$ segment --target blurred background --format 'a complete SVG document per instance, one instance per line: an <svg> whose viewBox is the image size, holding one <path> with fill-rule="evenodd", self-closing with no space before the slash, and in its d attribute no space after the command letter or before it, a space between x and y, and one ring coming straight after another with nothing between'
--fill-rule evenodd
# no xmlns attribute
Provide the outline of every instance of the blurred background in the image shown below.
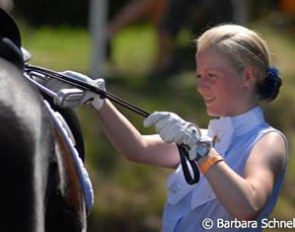
<svg viewBox="0 0 295 232"><path fill-rule="evenodd" d="M206 127L209 120L205 113L204 105L199 95L194 91L196 83L194 71L194 39L207 27L220 22L237 22L255 30L269 43L273 56L273 63L279 68L284 82L279 96L272 104L265 106L266 116L272 125L283 131L287 136L289 143L289 164L287 176L280 198L272 216L284 220L293 219L295 212L294 156L295 134L295 67L294 63L295 51L295 0L263 0L257 1L253 0L205 1L197 1L192 5L190 0L175 16L167 0L130 1L124 0L95 0L91 1L79 0L0 0L0 5L12 14L20 28L24 46L32 55L31 64L39 65L58 71L73 70L87 74L94 78L103 77L106 81L107 90L131 102L147 111L164 110L176 112L186 119L197 123L202 127ZM101 231L118 231L118 225L121 232L154 232L161 230L161 216L166 194L165 183L170 171L163 169L130 163L122 158L114 149L102 132L94 111L86 105L76 110L82 127L86 150L86 162L95 190L95 205L88 219L88 232ZM154 133L142 127L143 118L119 107L142 133Z"/></svg>

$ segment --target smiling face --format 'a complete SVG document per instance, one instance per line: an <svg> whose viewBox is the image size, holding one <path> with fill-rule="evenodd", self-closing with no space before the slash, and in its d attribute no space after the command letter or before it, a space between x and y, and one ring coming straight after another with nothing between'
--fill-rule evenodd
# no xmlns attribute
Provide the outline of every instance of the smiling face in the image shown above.
<svg viewBox="0 0 295 232"><path fill-rule="evenodd" d="M234 116L244 113L257 105L262 101L272 100L271 95L273 90L278 92L280 85L272 86L269 78L270 56L269 48L264 40L255 32L239 25L229 24L223 24L206 30L202 35L195 40L197 49L196 57L196 74L198 78L198 85L197 89L204 99L207 109L207 113L211 116ZM263 90L264 86L274 87L270 92L267 88Z"/></svg>
<svg viewBox="0 0 295 232"><path fill-rule="evenodd" d="M202 96L206 105L207 113L211 116L234 116L245 112L257 104L251 86L253 82L252 77L254 75L249 75L245 72L240 73L235 69L226 56L215 50L207 48L203 48L196 53L196 66L197 68L196 73L198 81L198 85L197 90Z"/></svg>

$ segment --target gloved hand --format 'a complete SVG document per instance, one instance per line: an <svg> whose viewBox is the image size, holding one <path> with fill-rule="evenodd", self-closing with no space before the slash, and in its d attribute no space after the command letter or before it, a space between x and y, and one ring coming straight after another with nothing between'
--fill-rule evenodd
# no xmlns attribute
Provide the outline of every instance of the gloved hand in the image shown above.
<svg viewBox="0 0 295 232"><path fill-rule="evenodd" d="M104 101L99 95L89 91L83 90L68 83L52 78L47 78L49 79L43 80L41 84L55 93L57 94L54 99L56 104L62 107L76 107L91 102L91 104L96 110L100 110L103 105ZM71 77L71 78L82 81L88 84L95 86L104 91L105 91L105 81L101 78L94 80L83 74L77 72L71 71L65 71L60 73L60 74Z"/></svg>
<svg viewBox="0 0 295 232"><path fill-rule="evenodd" d="M83 81L91 85L93 85L104 91L106 91L104 79L100 78L94 80L83 74L77 72L71 71L65 71L61 73L61 74ZM85 91L84 90L84 94L81 100L81 104L83 104L91 102L91 104L96 110L100 110L104 103L104 98L103 98L97 94L91 92Z"/></svg>
<svg viewBox="0 0 295 232"><path fill-rule="evenodd" d="M169 112L154 112L148 117L144 121L144 126L146 127L155 126L156 131L165 142L170 143L174 142L179 145L182 144L189 146L189 151L193 147L195 147L200 138L201 134L199 127L198 127L192 123L186 121L181 118L177 115L173 113Z"/></svg>

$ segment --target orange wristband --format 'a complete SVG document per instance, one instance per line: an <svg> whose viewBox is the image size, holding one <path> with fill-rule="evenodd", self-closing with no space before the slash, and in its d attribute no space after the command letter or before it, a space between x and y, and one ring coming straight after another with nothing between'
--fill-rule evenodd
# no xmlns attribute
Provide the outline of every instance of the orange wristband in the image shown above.
<svg viewBox="0 0 295 232"><path fill-rule="evenodd" d="M219 162L224 160L221 156L217 155L215 155L209 158L203 163L199 166L200 171L204 174L215 164Z"/></svg>

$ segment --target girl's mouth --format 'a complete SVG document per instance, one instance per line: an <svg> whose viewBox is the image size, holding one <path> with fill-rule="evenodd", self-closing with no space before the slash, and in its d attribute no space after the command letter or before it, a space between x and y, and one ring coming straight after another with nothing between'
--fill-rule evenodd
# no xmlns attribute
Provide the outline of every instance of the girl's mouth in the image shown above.
<svg viewBox="0 0 295 232"><path fill-rule="evenodd" d="M207 105L213 102L213 100L214 102L216 98L214 97L204 97L204 101L206 105Z"/></svg>

